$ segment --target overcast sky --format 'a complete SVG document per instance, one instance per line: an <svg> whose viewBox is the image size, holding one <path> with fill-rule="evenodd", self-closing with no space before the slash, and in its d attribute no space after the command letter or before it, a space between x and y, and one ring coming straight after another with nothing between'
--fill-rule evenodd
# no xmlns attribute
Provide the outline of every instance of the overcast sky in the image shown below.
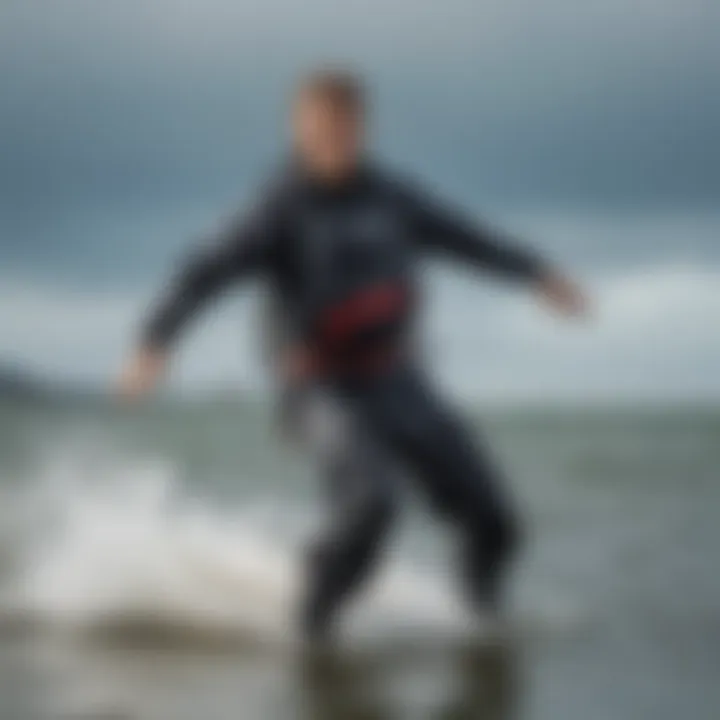
<svg viewBox="0 0 720 720"><path fill-rule="evenodd" d="M136 317L183 247L249 195L282 149L285 91L300 71L320 61L346 61L366 73L376 99L375 139L380 153L476 211L510 227L585 278L600 300L596 326L564 329L531 307L528 298L448 274L431 284L439 307L432 314L432 333L442 372L460 391L486 396L720 396L717 366L720 359L720 141L720 10L715 0L367 0L358 3L321 0L3 0L0 13L0 357L56 376L100 382L111 373L131 336ZM258 376L249 321L253 303L233 301L187 342L178 376L190 387L256 382Z"/></svg>

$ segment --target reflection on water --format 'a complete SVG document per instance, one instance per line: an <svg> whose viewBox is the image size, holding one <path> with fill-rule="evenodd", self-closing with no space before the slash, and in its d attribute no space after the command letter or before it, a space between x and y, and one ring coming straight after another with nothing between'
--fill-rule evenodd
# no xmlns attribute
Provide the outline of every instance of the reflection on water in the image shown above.
<svg viewBox="0 0 720 720"><path fill-rule="evenodd" d="M0 663L15 666L22 681L0 689L16 720L97 720L104 717L119 720L196 720L200 718L243 720L402 720L406 718L437 720L510 720L515 717L519 690L516 653L510 646L472 646L468 644L415 643L412 647L385 647L317 653L294 653L246 649L134 647L70 641L52 642L44 640L13 642L0 649Z"/></svg>
<svg viewBox="0 0 720 720"><path fill-rule="evenodd" d="M303 663L302 675L305 698L303 720L395 720L410 716L407 709L397 705L429 705L411 716L430 718L434 720L509 720L514 717L518 689L516 656L511 647L498 645L484 647L467 645L447 649L437 657L414 657L415 682L399 703L392 685L402 673L399 658L392 654L367 658L333 656L310 658ZM437 688L438 671L445 676Z"/></svg>

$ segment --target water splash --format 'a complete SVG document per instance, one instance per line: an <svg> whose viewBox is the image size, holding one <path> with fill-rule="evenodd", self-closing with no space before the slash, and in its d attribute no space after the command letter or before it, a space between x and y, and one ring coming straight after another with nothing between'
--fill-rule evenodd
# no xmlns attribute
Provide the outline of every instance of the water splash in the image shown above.
<svg viewBox="0 0 720 720"><path fill-rule="evenodd" d="M1 579L4 618L76 630L168 633L240 640L278 641L290 639L295 605L301 588L302 543L283 542L268 529L268 505L253 503L231 511L214 506L210 499L193 497L181 482L172 464L162 460L135 459L105 453L79 454L76 450L44 461L42 470L13 499L7 498L3 506L14 510L0 517L3 551L12 557ZM395 567L370 588L363 606L375 618L392 617L419 622L457 617L454 602L429 578L403 567ZM274 515L304 512L275 504Z"/></svg>
<svg viewBox="0 0 720 720"><path fill-rule="evenodd" d="M297 525L298 515L308 518L310 508L289 507L278 500L271 503L245 503L231 510L188 492L172 463L114 453L97 446L89 454L74 447L45 457L20 491L0 499L0 622L10 625L20 622L67 631L98 632L186 641L256 642L266 644L294 642L294 610L302 590L302 539L282 539L267 520L273 517L284 526ZM469 620L453 585L432 573L418 571L402 557L386 564L360 601L349 608L348 626L363 637L383 635L390 626L396 635L467 633ZM542 614L558 625L557 603L552 602L553 614L533 608L534 624ZM570 616L566 608L560 608L563 619Z"/></svg>

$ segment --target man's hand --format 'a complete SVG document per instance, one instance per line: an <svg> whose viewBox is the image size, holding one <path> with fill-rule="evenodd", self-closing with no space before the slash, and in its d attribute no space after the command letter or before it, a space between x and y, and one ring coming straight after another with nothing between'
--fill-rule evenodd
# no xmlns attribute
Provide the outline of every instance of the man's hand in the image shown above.
<svg viewBox="0 0 720 720"><path fill-rule="evenodd" d="M117 385L117 394L124 400L135 400L153 391L160 381L165 372L168 362L167 354L158 350L141 349L127 362L120 375Z"/></svg>
<svg viewBox="0 0 720 720"><path fill-rule="evenodd" d="M589 314L589 301L581 288L573 281L558 273L550 273L542 277L537 287L537 291L544 302L554 310L568 317L583 318Z"/></svg>

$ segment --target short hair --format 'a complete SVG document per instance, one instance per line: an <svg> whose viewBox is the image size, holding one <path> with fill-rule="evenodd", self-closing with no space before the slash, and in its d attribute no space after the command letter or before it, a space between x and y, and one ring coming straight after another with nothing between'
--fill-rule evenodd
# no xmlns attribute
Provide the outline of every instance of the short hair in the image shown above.
<svg viewBox="0 0 720 720"><path fill-rule="evenodd" d="M366 102L366 94L364 83L356 73L345 69L329 69L325 68L310 72L300 79L296 86L294 97L296 102L309 98L320 99L328 102L342 110L352 114L360 114L365 110Z"/></svg>

